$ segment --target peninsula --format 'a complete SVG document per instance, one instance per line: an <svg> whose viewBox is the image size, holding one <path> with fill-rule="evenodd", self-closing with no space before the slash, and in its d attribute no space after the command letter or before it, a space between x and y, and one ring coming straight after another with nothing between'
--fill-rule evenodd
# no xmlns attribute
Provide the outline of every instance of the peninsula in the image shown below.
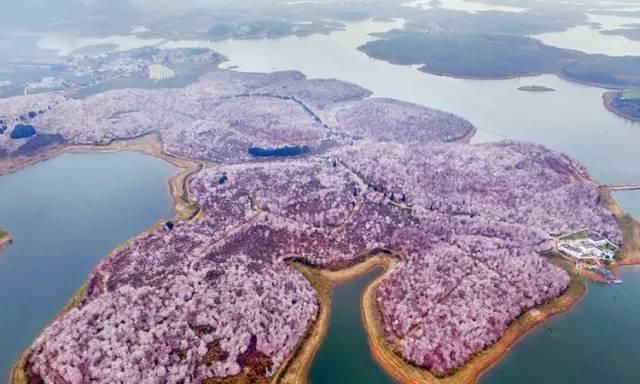
<svg viewBox="0 0 640 384"><path fill-rule="evenodd" d="M611 91L604 93L603 100L605 107L611 112L625 119L638 122L640 119L640 90L627 90L625 91Z"/></svg>
<svg viewBox="0 0 640 384"><path fill-rule="evenodd" d="M466 144L474 129L470 122L448 113L391 99L372 98L369 91L353 84L327 79L308 79L300 72L248 73L217 69L180 89L128 89L109 91L79 100L55 93L0 99L1 118L8 126L0 137L0 174L14 171L67 151L135 149L181 164L185 170L170 186L182 213L169 223L134 238L103 259L64 312L47 327L17 363L10 379L13 384L48 382L72 383L121 381L125 382L254 383L306 381L306 370L326 328L332 283L358 275L376 265L385 266L385 274L368 289L363 309L376 358L418 372L434 382L473 382L491 362L499 359L518 338L547 317L571 307L584 292L568 273L542 254L553 249L555 237L588 226L623 248L623 232L582 165L566 156L531 143L509 142Z"/></svg>

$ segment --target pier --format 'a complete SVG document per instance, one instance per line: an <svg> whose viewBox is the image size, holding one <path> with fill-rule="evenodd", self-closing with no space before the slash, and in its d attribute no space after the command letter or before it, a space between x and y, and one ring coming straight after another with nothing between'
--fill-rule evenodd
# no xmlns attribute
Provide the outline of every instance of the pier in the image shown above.
<svg viewBox="0 0 640 384"><path fill-rule="evenodd" d="M600 188L605 188L613 191L632 190L640 190L640 184L604 184L600 185Z"/></svg>

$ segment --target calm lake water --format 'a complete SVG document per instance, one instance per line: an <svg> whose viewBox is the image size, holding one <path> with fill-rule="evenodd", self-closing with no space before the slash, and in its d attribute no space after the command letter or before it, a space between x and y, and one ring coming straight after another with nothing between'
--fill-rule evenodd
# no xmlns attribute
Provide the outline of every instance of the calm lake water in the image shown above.
<svg viewBox="0 0 640 384"><path fill-rule="evenodd" d="M165 43L169 47L191 46L198 44L218 50L229 58L228 66L238 66L239 70L264 72L276 70L297 69L311 77L322 78L335 78L359 84L373 91L375 96L390 97L416 103L451 112L469 119L479 130L474 142L480 142L510 139L539 143L572 156L587 166L596 180L606 182L640 182L640 152L636 149L640 141L640 124L631 123L607 111L602 104L603 89L567 82L554 75L547 75L494 81L459 79L422 73L410 66L399 66L370 58L356 49L373 37L368 34L402 26L401 21L391 23L366 21L349 24L347 30L327 36L320 35L303 38L292 37L275 40L257 40L210 42L197 42L189 41ZM556 92L532 93L517 90L519 86L532 84L544 85L556 89Z"/></svg>
<svg viewBox="0 0 640 384"><path fill-rule="evenodd" d="M639 382L637 369L638 357L640 353L640 339L637 335L640 316L640 268L632 267L621 270L624 284L613 286L589 284L587 295L572 311L551 320L535 330L512 349L500 363L480 380L480 384L600 384L604 383L635 384Z"/></svg>
<svg viewBox="0 0 640 384"><path fill-rule="evenodd" d="M592 54L605 54L611 56L640 55L640 41L632 40L620 35L606 35L599 32L601 31L614 29L625 28L629 25L640 23L640 17L625 17L608 15L588 14L588 22L599 24L599 27L583 26L579 26L573 27L561 32L552 32L531 36L542 41L546 44L567 49L573 49Z"/></svg>
<svg viewBox="0 0 640 384"><path fill-rule="evenodd" d="M56 315L87 278L91 270L112 250L126 240L147 229L159 220L172 215L172 201L165 181L175 173L175 169L159 159L135 153L125 152L112 154L82 154L64 155L14 174L0 177L0 227L9 231L15 242L0 254L0 383L5 382L13 363L21 353Z"/></svg>
<svg viewBox="0 0 640 384"><path fill-rule="evenodd" d="M382 273L382 269L377 268L356 280L337 286L333 293L332 310L328 334L316 356L310 371L310 379L313 384L352 384L356 383L377 384L397 383L387 375L375 361L371 354L367 339L367 335L362 322L360 307L362 296L366 287Z"/></svg>
<svg viewBox="0 0 640 384"><path fill-rule="evenodd" d="M370 58L356 49L374 37L369 34L402 27L404 21L399 20L392 22L366 21L347 24L346 30L327 35L295 36L278 39L230 40L218 42L199 40L166 41L146 40L131 36L116 36L101 39L102 43L120 44L121 49L153 43L162 48L181 48L200 47L214 49L228 57L227 67L236 66L238 70L262 72L296 69L313 78L335 78L355 83L370 89L377 97L389 97L425 105L457 114L469 120L480 130L473 141L480 142L508 139L535 142L572 156L587 166L596 180L611 183L640 182L640 152L636 149L640 141L640 124L629 122L607 111L602 104L603 89L565 81L554 75L545 75L493 81L460 79L421 73L411 66L400 66ZM69 47L79 48L90 41L84 38L58 36L44 41L50 49L63 51ZM519 86L533 84L555 88L557 92L533 93L518 91Z"/></svg>
<svg viewBox="0 0 640 384"><path fill-rule="evenodd" d="M611 56L625 56L638 55L640 51L640 41L632 40L620 35L607 35L600 33L600 29L595 29L589 26L570 27L567 31L546 33L531 36L549 45L567 49L575 49L586 53L595 54L603 54ZM640 18L635 21L640 23Z"/></svg>
<svg viewBox="0 0 640 384"><path fill-rule="evenodd" d="M631 336L637 334L640 315L640 266L622 269L624 284L613 286L588 283L588 294L572 311L554 318L535 330L514 347L510 353L494 368L485 374L479 383L484 384L598 384L605 383L634 384L638 382L636 369L637 357L640 353L640 338ZM366 287L381 273L378 269L357 280L338 286L334 292L331 320L327 337L323 343L314 361L309 377L313 384L333 383L338 384L364 383L371 384L390 384L396 382L377 365L371 354L360 312L361 297Z"/></svg>
<svg viewBox="0 0 640 384"><path fill-rule="evenodd" d="M631 215L637 220L640 220L640 191L617 191L613 193L614 197L625 211Z"/></svg>

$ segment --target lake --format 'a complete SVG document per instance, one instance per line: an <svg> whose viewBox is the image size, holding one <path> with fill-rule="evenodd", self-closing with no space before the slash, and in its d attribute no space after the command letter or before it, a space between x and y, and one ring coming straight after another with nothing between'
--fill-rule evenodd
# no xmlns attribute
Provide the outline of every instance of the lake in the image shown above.
<svg viewBox="0 0 640 384"><path fill-rule="evenodd" d="M589 283L587 295L574 309L545 323L516 345L495 368L489 371L478 383L483 384L534 384L547 383L576 384L599 384L604 383L633 384L638 383L637 363L640 352L640 339L637 335L640 316L640 267L630 267L622 269L623 284L612 286Z"/></svg>
<svg viewBox="0 0 640 384"><path fill-rule="evenodd" d="M310 379L312 384L351 384L355 383L378 384L388 384L395 383L375 361L371 354L365 329L362 322L360 306L365 289L370 284L382 273L382 268L376 268L358 279L338 285L332 293L332 302L331 317L327 335L314 359L310 372Z"/></svg>
<svg viewBox="0 0 640 384"><path fill-rule="evenodd" d="M637 357L640 353L640 338L631 336L638 332L637 321L640 317L640 267L630 267L622 269L623 284L607 286L588 282L588 294L571 311L556 317L537 328L515 346L496 367L486 373L478 383L485 384L538 384L542 383L587 384L613 383L626 384L636 383L636 369ZM334 291L331 318L328 333L313 363L310 374L312 384L334 383L339 384L365 383L370 384L390 384L396 382L380 368L371 355L360 313L360 305L365 288L380 274L380 270L375 270L356 280L338 286Z"/></svg>
<svg viewBox="0 0 640 384"><path fill-rule="evenodd" d="M92 269L119 244L144 231L161 219L171 217L173 203L168 191L167 180L175 173L175 169L160 159L130 152L109 154L67 154L16 173L0 177L0 227L9 231L15 241L0 254L0 383L5 381L14 362L48 323L52 321L78 288L85 282Z"/></svg>
<svg viewBox="0 0 640 384"><path fill-rule="evenodd" d="M637 220L640 220L640 193L639 189L634 191L617 191L613 192L613 196L623 209Z"/></svg>
<svg viewBox="0 0 640 384"><path fill-rule="evenodd" d="M635 164L640 164L640 152L636 149L640 140L640 124L630 122L607 111L602 104L603 89L569 82L554 75L544 75L501 80L479 80L459 79L422 73L413 66L400 66L370 58L356 48L374 38L369 34L402 27L403 21L384 22L368 20L363 22L347 23L347 29L327 35L295 36L278 39L230 40L216 42L202 40L146 41L162 48L211 48L230 58L225 67L237 66L238 70L262 72L295 69L315 78L334 78L352 82L368 88L378 97L389 97L425 105L457 114L470 120L479 130L473 142L482 142L509 139L538 143L571 156L587 166L597 181L609 183L625 183L640 182L640 172ZM122 43L122 48L144 44L145 40L133 36L102 38L104 43ZM67 36L65 40L48 41L51 49L64 50L67 46L82 47L82 39ZM556 92L536 93L518 91L518 87L532 84L555 88Z"/></svg>
<svg viewBox="0 0 640 384"><path fill-rule="evenodd" d="M547 75L492 81L457 79L421 73L415 67L394 65L370 58L355 48L372 38L369 34L403 26L401 20L390 23L367 21L348 24L345 31L302 38L292 37L274 40L184 41L161 42L160 47L209 47L224 54L231 60L224 65L237 66L240 70L266 72L276 70L296 69L316 78L335 78L356 83L372 90L375 96L391 97L449 111L469 119L479 130L473 141L477 143L508 139L536 142L569 155L586 165L596 180L608 183L640 183L640 150L640 124L633 124L605 110L602 104L603 89L567 82L554 75ZM635 382L637 374L631 370L640 351L639 338L632 337L638 318L639 299L634 292L640 291L640 274L637 268L623 270L624 285L620 286L590 286L590 292L574 311L552 320L526 338L494 369L485 376L482 383L547 383L578 384L613 382L626 383ZM391 380L373 361L367 345L359 309L363 289L374 277L367 277L336 288L329 333L311 370L311 378L316 384L346 382L387 383ZM637 214L640 192L629 195L616 194L624 208ZM530 93L518 91L518 87L531 84L547 86L557 90L549 93ZM86 276L85 272L60 300L59 308ZM113 246L105 246L105 250L91 262L93 266ZM41 323L54 316L43 313ZM67 47L79 48L77 43L65 43ZM132 235L124 234L114 245ZM138 45L137 39L126 44ZM166 190L158 186L158 193Z"/></svg>
<svg viewBox="0 0 640 384"><path fill-rule="evenodd" d="M638 55L640 51L640 41L632 40L620 35L606 35L599 32L599 29L595 29L589 26L576 26L562 32L553 32L535 35L530 36L536 39L540 40L545 44L561 48L578 50L590 54L603 54L611 56L627 56ZM635 23L640 23L640 19L636 19Z"/></svg>
<svg viewBox="0 0 640 384"><path fill-rule="evenodd" d="M565 81L554 75L545 75L493 81L460 79L421 73L411 66L400 66L370 58L356 48L372 38L369 34L402 26L402 21L386 22L366 21L348 24L347 30L327 35L316 35L303 38L291 37L275 40L234 40L215 42L178 41L165 43L164 47L182 47L198 45L215 49L229 58L226 66L237 66L239 70L265 72L276 70L297 69L314 78L335 78L359 84L371 90L375 96L389 97L425 105L457 114L470 120L480 130L473 142L481 142L510 139L539 143L572 156L587 166L596 180L613 183L640 182L640 152L636 149L640 140L640 124L629 122L607 111L602 104L603 89ZM518 91L518 87L531 84L542 85L554 88L556 92L536 93Z"/></svg>

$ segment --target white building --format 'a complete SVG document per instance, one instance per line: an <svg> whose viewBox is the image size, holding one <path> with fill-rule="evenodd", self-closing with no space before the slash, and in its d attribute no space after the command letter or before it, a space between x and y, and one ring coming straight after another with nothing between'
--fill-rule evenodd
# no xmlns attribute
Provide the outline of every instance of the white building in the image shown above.
<svg viewBox="0 0 640 384"><path fill-rule="evenodd" d="M595 260L610 261L614 260L616 253L619 249L617 245L598 233L587 229L568 235L564 236L559 239L558 246L559 251L574 258L582 260Z"/></svg>

